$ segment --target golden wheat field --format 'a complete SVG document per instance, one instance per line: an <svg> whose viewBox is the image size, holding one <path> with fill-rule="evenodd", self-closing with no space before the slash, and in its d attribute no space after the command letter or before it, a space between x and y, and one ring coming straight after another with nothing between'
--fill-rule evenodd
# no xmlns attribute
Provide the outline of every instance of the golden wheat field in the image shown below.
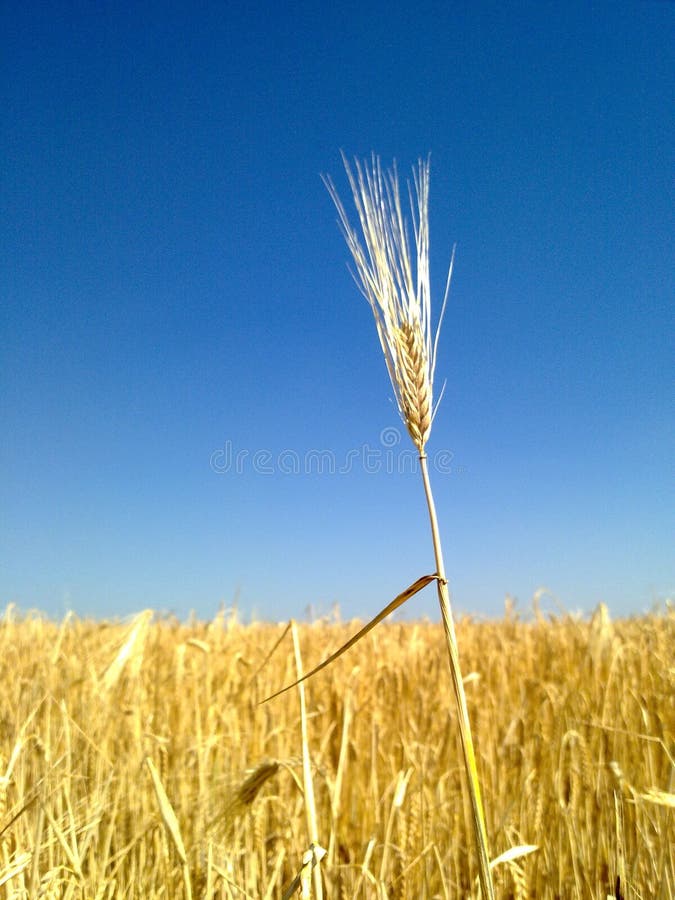
<svg viewBox="0 0 675 900"><path fill-rule="evenodd" d="M103 623L68 617L59 624L38 616L18 616L9 609L0 627L0 886L6 898L276 898L299 896L346 898L476 898L479 890L441 625L427 623L385 624L305 685L306 710L302 716L298 687L264 705L259 702L298 676L291 632L282 625L242 624L224 612L209 623L184 623L143 613L127 623ZM492 860L514 847L537 848L494 867L495 891L501 898L671 898L675 884L673 850L674 622L672 611L611 623L602 608L589 622L568 617L482 622L460 619L457 633L485 803ZM356 623L322 622L297 626L298 642L305 672L355 632ZM312 806L319 845L327 851L313 872L308 864Z"/></svg>

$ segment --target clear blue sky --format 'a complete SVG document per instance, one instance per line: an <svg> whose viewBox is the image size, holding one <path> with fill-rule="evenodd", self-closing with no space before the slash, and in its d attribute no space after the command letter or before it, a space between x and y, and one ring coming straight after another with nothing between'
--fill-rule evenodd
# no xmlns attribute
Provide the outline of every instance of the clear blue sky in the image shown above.
<svg viewBox="0 0 675 900"><path fill-rule="evenodd" d="M374 151L407 175L417 158L431 153L431 255L437 304L452 245L457 244L456 270L439 351L437 379L448 383L429 446L451 587L458 611L500 615L507 591L526 609L535 590L546 585L569 610L589 610L603 600L615 615L636 613L673 594L673 228L675 4L662 2L297 3L248 3L7 3L1 8L1 372L0 602L61 614L120 616L147 607L206 617L236 601L243 615L279 619L340 606L344 617L371 615L434 564L419 476L397 470L409 438L389 450L382 445L400 425L369 309L346 271L348 255L320 174L329 173L347 198L339 151L363 157ZM431 588L411 601L408 615L435 615L435 595ZM311 450L332 453L338 471L318 473Z"/></svg>

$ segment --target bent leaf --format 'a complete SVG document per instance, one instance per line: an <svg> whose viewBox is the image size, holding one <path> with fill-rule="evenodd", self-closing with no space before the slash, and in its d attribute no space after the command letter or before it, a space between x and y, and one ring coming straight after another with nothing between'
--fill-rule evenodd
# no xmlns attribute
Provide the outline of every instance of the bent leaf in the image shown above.
<svg viewBox="0 0 675 900"><path fill-rule="evenodd" d="M261 705L272 700L315 675L336 660L359 641L380 622L413 596L433 581L438 579L438 574L422 576L392 601L365 626L339 649L320 664L304 676L261 701Z"/></svg>

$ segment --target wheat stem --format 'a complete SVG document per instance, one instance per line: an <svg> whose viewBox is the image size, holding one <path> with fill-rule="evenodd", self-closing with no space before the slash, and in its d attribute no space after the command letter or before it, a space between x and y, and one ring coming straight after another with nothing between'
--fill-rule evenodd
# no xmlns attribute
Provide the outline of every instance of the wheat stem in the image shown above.
<svg viewBox="0 0 675 900"><path fill-rule="evenodd" d="M311 848L319 847L318 821L317 817L313 784L311 759L309 749L308 724L303 673L303 667L297 625L294 620L291 625L297 675L299 679L298 690L300 703L303 774L303 780L306 815ZM306 869L307 880L313 878L316 900L323 900L323 890L320 869L313 862L313 857L310 853L310 866Z"/></svg>
<svg viewBox="0 0 675 900"><path fill-rule="evenodd" d="M487 834L473 741L458 653L456 636L444 563L436 510L428 472L427 456L423 452L420 456L420 466L428 509L438 577L437 584L438 597L450 664L450 668L457 709L460 734L468 785L479 865L479 876L483 897L494 900L494 892L490 873Z"/></svg>

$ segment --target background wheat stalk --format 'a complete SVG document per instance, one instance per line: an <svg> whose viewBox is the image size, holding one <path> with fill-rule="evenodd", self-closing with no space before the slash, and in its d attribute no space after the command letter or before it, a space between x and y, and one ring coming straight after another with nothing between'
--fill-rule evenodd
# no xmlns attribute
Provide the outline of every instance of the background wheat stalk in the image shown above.
<svg viewBox="0 0 675 900"><path fill-rule="evenodd" d="M408 185L415 250L411 250L409 227L403 214L397 168L383 173L379 159L374 154L369 165L355 160L353 170L343 154L343 160L357 213L361 234L353 228L333 182L329 178L323 179L338 210L342 230L355 264L354 279L372 309L380 341L401 416L419 454L421 471L430 520L436 567L438 596L448 651L470 799L479 867L479 879L484 898L495 898L490 871L487 834L474 749L462 677L435 505L428 472L426 448L436 410L433 401L433 386L438 340L452 273L454 254L450 264L444 297L435 334L432 329L429 259L428 199L429 189L429 161L420 161L414 173L414 186Z"/></svg>

